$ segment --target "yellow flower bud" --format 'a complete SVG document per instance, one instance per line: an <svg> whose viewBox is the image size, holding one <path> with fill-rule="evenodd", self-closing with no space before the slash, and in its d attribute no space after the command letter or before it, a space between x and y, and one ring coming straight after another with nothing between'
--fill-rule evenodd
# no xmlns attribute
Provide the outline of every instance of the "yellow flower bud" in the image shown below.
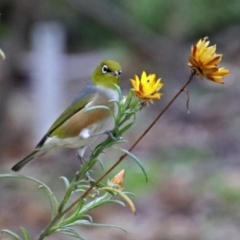
<svg viewBox="0 0 240 240"><path fill-rule="evenodd" d="M122 189L124 178L125 170L122 170L111 179L113 180L108 181L108 186L113 188Z"/></svg>

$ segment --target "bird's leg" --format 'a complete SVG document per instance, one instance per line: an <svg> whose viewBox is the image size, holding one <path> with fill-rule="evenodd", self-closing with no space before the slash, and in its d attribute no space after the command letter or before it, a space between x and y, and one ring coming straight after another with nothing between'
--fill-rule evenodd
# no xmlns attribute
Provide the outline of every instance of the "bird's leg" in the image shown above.
<svg viewBox="0 0 240 240"><path fill-rule="evenodd" d="M117 140L117 139L114 135L112 131L108 130L104 130L106 131L103 131L93 134L90 135L90 137L96 137L94 136L104 135L104 134L113 139L113 140Z"/></svg>
<svg viewBox="0 0 240 240"><path fill-rule="evenodd" d="M117 139L114 135L112 131L108 130L103 131L92 134L89 130L90 129L83 129L79 135L80 138L85 139L92 137L96 137L97 136L106 134L106 135L114 140L118 140Z"/></svg>
<svg viewBox="0 0 240 240"><path fill-rule="evenodd" d="M84 163L84 159L83 156L87 147L88 146L85 146L81 148L77 151L77 154L76 154L80 161L80 162L81 167ZM86 172L85 176L86 176L87 181L91 183L91 182L95 182L94 181L91 177L89 172Z"/></svg>
<svg viewBox="0 0 240 240"><path fill-rule="evenodd" d="M84 160L83 156L86 149L86 147L85 147L78 149L76 154L79 160L80 160L80 164L83 165L84 164Z"/></svg>

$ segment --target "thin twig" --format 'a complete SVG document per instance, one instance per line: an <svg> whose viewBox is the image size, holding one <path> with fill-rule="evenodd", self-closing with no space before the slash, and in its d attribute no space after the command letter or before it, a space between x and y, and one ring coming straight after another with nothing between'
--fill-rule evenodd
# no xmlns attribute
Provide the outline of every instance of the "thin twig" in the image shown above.
<svg viewBox="0 0 240 240"><path fill-rule="evenodd" d="M189 108L189 104L190 98L189 93L186 87L184 90L185 91L187 95L187 99L186 104L188 115L190 112Z"/></svg>

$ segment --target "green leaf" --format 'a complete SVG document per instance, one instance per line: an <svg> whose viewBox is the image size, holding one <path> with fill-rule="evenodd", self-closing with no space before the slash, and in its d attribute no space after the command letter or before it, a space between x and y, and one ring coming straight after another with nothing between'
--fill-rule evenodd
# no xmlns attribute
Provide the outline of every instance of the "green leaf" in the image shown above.
<svg viewBox="0 0 240 240"><path fill-rule="evenodd" d="M116 228L121 230L125 232L126 233L128 232L123 228L117 225L104 224L92 223L83 223L85 224L81 224L85 226L96 227L103 227Z"/></svg>
<svg viewBox="0 0 240 240"><path fill-rule="evenodd" d="M135 99L137 100L132 101L129 107L129 108L134 109L139 105L140 105L140 100L139 99Z"/></svg>
<svg viewBox="0 0 240 240"><path fill-rule="evenodd" d="M103 109L108 110L110 114L111 114L115 121L116 121L116 118L113 112L109 107L102 105L97 105L99 106L94 106L86 108L85 112L86 111L87 112L98 109Z"/></svg>
<svg viewBox="0 0 240 240"><path fill-rule="evenodd" d="M73 215L76 216L77 216L80 211L82 208L84 204L84 200L80 200L75 211Z"/></svg>
<svg viewBox="0 0 240 240"><path fill-rule="evenodd" d="M104 165L101 159L97 159L98 162L102 170L104 171Z"/></svg>
<svg viewBox="0 0 240 240"><path fill-rule="evenodd" d="M126 113L122 119L120 119L120 122L118 124L119 127L123 125L125 122L129 120L133 117L132 123L133 121L134 123L135 119L136 112L132 111L127 113Z"/></svg>
<svg viewBox="0 0 240 240"><path fill-rule="evenodd" d="M124 190L124 194L131 196L136 197L136 195L134 193L125 191Z"/></svg>
<svg viewBox="0 0 240 240"><path fill-rule="evenodd" d="M15 233L7 229L3 229L2 231L1 229L1 232L9 235L15 239L18 240L22 240L22 238Z"/></svg>
<svg viewBox="0 0 240 240"><path fill-rule="evenodd" d="M132 100L133 92L131 91L129 91L128 95L125 102L122 107L122 112L124 112L128 109L130 105Z"/></svg>
<svg viewBox="0 0 240 240"><path fill-rule="evenodd" d="M72 219L70 216L69 220L70 218L70 221L67 221L69 222L65 224L70 226L70 224L74 225L77 221L84 221L91 222L93 221L91 216L90 216L86 214L79 214L74 217Z"/></svg>
<svg viewBox="0 0 240 240"><path fill-rule="evenodd" d="M124 127L120 129L120 134L122 134L128 130L129 129L130 129L134 122L134 121L128 124Z"/></svg>
<svg viewBox="0 0 240 240"><path fill-rule="evenodd" d="M99 200L100 198L97 199L91 202L84 206L80 212L83 213L83 212L87 212L95 208L103 205L115 203L120 205L124 206L126 205L122 202L118 200Z"/></svg>
<svg viewBox="0 0 240 240"><path fill-rule="evenodd" d="M91 154L90 159L95 158L97 158L99 154L103 152L103 150L113 145L124 142L124 140L120 138L115 140L114 140L110 137L108 138L104 141L96 146L94 150L93 150Z"/></svg>
<svg viewBox="0 0 240 240"><path fill-rule="evenodd" d="M117 147L115 148L125 153L131 157L138 165L141 169L145 177L146 181L147 183L148 181L148 177L145 169L143 165L139 159L133 154L127 150L122 148L117 148Z"/></svg>
<svg viewBox="0 0 240 240"><path fill-rule="evenodd" d="M76 175L80 178L83 177L95 164L98 160L96 159L92 159L89 161L87 161L82 165L80 170L78 174Z"/></svg>
<svg viewBox="0 0 240 240"><path fill-rule="evenodd" d="M104 146L106 147L104 148L108 148L114 145L119 144L127 141L124 141L126 140L120 139L115 141L110 142Z"/></svg>
<svg viewBox="0 0 240 240"><path fill-rule="evenodd" d="M87 219L87 221L92 222L93 222L93 220L91 216L86 214L82 214L81 216L83 216L81 217Z"/></svg>
<svg viewBox="0 0 240 240"><path fill-rule="evenodd" d="M66 227L62 227L64 228L58 229L55 231L58 232L62 234L77 238L77 239L84 240L84 238L83 238L73 229Z"/></svg>
<svg viewBox="0 0 240 240"><path fill-rule="evenodd" d="M70 184L67 178L63 176L61 176L60 179L62 179L64 183L66 190L70 187Z"/></svg>
<svg viewBox="0 0 240 240"><path fill-rule="evenodd" d="M122 106L120 102L118 101L114 101L117 106L118 110L118 115L116 117L117 119L119 116L120 115L122 114L122 109L121 111L122 107Z"/></svg>
<svg viewBox="0 0 240 240"><path fill-rule="evenodd" d="M73 221L75 222L68 222L70 223L65 226L66 227L70 227L78 225L91 224L88 220L82 219L78 220Z"/></svg>
<svg viewBox="0 0 240 240"><path fill-rule="evenodd" d="M123 98L121 89L119 85L115 84L113 85L115 86L117 90L119 95L119 99L122 99Z"/></svg>
<svg viewBox="0 0 240 240"><path fill-rule="evenodd" d="M25 228L21 227L20 228L24 236L25 240L30 240L29 234Z"/></svg>
<svg viewBox="0 0 240 240"><path fill-rule="evenodd" d="M35 182L36 183L40 184L39 188L44 188L48 194L48 195L50 202L52 216L56 214L58 207L58 202L56 198L51 190L47 185L40 181L32 177L27 176L23 175L15 174L0 174L0 178L17 178L30 180Z"/></svg>
<svg viewBox="0 0 240 240"><path fill-rule="evenodd" d="M48 192L49 199L50 203L51 211L51 217L53 218L57 211L58 207L58 203L53 193L52 192ZM46 185L44 184L45 185L40 185L39 188L41 188L46 189Z"/></svg>

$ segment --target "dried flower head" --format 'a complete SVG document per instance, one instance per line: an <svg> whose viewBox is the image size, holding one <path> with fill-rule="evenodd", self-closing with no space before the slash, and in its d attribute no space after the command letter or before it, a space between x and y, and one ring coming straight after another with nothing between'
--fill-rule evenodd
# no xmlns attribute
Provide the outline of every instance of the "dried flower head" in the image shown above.
<svg viewBox="0 0 240 240"><path fill-rule="evenodd" d="M140 79L139 78L137 75L135 75L135 79L130 79L131 82L133 87L133 90L136 96L140 98L143 102L152 103L153 103L153 99L160 99L163 94L161 93L159 93L159 91L163 86L163 84L161 82L161 78L157 79L155 74L149 74L148 76L144 70L143 72Z"/></svg>
<svg viewBox="0 0 240 240"><path fill-rule="evenodd" d="M122 188L123 186L124 176L125 172L126 171L122 170L111 179L113 180L108 181L108 186L114 188L121 190L124 188Z"/></svg>
<svg viewBox="0 0 240 240"><path fill-rule="evenodd" d="M210 46L209 45L210 41L207 41L207 37L204 38L199 40L196 45L192 46L191 49L191 54L189 57L189 64L188 62L189 67L195 71L196 71L197 75L199 75L203 77L212 81L220 83L224 83L223 78L224 76L229 74L229 70L228 70L224 68L218 68L218 64L219 64L222 58L222 54L217 54L216 51L216 45Z"/></svg>

